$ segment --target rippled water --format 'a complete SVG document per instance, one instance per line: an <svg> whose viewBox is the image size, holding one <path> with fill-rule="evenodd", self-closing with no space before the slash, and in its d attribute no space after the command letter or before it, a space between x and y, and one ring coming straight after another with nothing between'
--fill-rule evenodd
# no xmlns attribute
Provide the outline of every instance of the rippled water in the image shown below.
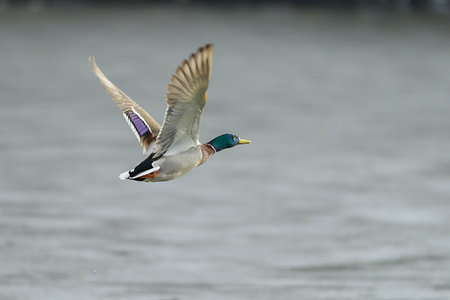
<svg viewBox="0 0 450 300"><path fill-rule="evenodd" d="M128 9L47 11L35 12L11 11L0 14L0 166L0 299L445 299L450 299L450 40L448 20L424 16L336 13L291 9L233 9L156 7L137 10ZM118 111L88 68L87 57L94 54L101 69L121 88L161 122L165 110L164 95L170 74L184 57L206 42L216 43L212 80L201 126L201 138L204 142L224 132L234 132L254 143L222 152L188 175L168 183L148 184L120 181L117 176L143 159L137 142Z"/></svg>

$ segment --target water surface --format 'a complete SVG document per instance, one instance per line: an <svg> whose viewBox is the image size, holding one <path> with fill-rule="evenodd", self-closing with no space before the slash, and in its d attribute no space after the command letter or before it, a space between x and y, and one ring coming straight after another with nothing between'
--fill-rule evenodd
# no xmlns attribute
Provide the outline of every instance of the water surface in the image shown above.
<svg viewBox="0 0 450 300"><path fill-rule="evenodd" d="M152 7L138 10L130 9L47 11L36 12L8 11L0 14L0 166L0 299L259 299L450 299L450 117L450 30L448 20L423 16L320 12L287 8L235 9ZM148 184L120 181L116 175L131 168L143 158L137 142L118 111L88 68L87 59L92 54L106 75L161 122L165 111L164 95L170 74L184 57L206 42L216 43L208 102L201 123L202 142L227 131L253 140L252 144L221 152L188 175L168 183Z"/></svg>

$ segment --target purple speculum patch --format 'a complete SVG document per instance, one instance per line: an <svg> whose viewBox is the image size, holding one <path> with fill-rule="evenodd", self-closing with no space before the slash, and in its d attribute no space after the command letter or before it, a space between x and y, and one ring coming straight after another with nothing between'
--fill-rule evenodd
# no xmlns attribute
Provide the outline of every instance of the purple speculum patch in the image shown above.
<svg viewBox="0 0 450 300"><path fill-rule="evenodd" d="M138 115L133 112L128 112L128 116L130 120L136 129L140 136L142 136L149 131L149 130L145 124Z"/></svg>

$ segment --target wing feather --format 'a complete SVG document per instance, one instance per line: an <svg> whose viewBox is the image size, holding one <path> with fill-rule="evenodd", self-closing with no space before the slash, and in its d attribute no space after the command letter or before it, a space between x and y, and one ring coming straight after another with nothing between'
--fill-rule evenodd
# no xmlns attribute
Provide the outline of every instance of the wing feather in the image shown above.
<svg viewBox="0 0 450 300"><path fill-rule="evenodd" d="M184 60L171 77L171 81L168 86L168 93L166 94L167 108L163 125L156 140L157 149L155 155L157 157L163 154L169 155L181 152L199 144L199 124L202 111L207 99L206 91L208 86L212 62L212 56L213 44L208 44L203 47L199 48L197 52L191 55L188 60Z"/></svg>
<svg viewBox="0 0 450 300"><path fill-rule="evenodd" d="M143 109L108 79L99 68L95 62L95 57L89 57L89 64L92 70L113 100L121 110L127 122L143 148L143 153L147 153L154 147L150 147L155 141L160 131L161 126Z"/></svg>

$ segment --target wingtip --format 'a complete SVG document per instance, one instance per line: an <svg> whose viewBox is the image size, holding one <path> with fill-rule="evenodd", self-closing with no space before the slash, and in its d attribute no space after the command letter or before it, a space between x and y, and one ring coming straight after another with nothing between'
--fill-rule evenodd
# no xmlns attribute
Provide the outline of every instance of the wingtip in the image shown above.
<svg viewBox="0 0 450 300"><path fill-rule="evenodd" d="M95 61L95 57L93 56L89 56L88 60L89 64L89 65L92 69L96 64Z"/></svg>
<svg viewBox="0 0 450 300"><path fill-rule="evenodd" d="M211 52L213 50L214 46L214 44L212 43L206 43L205 45L198 48L197 53L206 52Z"/></svg>
<svg viewBox="0 0 450 300"><path fill-rule="evenodd" d="M214 47L214 43L209 43L205 44L204 48L208 50L209 49L215 48Z"/></svg>

